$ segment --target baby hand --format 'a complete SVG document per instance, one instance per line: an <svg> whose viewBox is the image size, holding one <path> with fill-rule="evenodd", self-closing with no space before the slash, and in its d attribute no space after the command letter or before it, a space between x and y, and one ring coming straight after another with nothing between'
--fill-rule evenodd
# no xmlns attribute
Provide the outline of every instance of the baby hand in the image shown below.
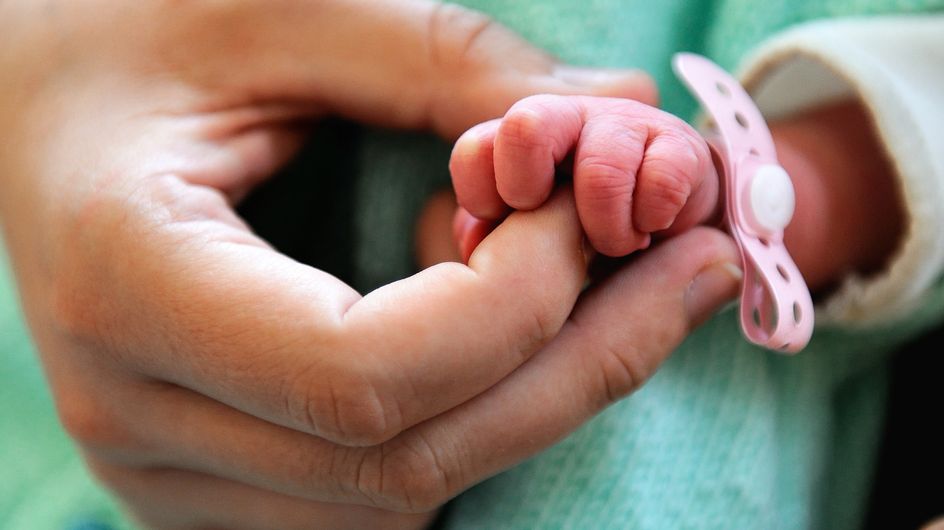
<svg viewBox="0 0 944 530"><path fill-rule="evenodd" d="M509 209L535 209L548 199L555 183L556 168L572 164L574 189L579 219L593 248L607 256L623 256L650 245L652 233L675 235L716 215L719 189L718 178L706 141L682 120L658 109L632 100L599 97L538 95L519 101L501 118L472 127L456 143L449 166L460 209L455 228L463 258L467 259L494 221L503 217Z"/></svg>

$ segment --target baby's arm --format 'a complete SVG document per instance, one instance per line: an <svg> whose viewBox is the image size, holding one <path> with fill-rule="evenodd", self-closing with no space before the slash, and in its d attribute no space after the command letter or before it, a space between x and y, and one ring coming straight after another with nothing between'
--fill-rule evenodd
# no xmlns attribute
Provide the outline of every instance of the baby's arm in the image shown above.
<svg viewBox="0 0 944 530"><path fill-rule="evenodd" d="M554 170L573 152L574 184L580 219L594 248L607 255L620 256L646 246L653 232L670 235L718 218L718 179L706 142L681 120L659 110L634 102L607 98L538 96L518 102L504 118L482 124L468 131L457 143L450 165L459 204L469 213L460 212L456 230L462 256L466 259L487 231L486 220L500 218L508 207L532 208L542 203L553 185ZM878 270L899 243L904 218L893 174L872 132L866 116L859 103L847 102L817 109L770 125L781 163L792 177L797 195L796 213L785 234L785 243L812 289L825 288L849 272Z"/></svg>
<svg viewBox="0 0 944 530"><path fill-rule="evenodd" d="M792 221L785 231L785 244L812 289L830 287L850 272L869 273L881 269L901 243L905 214L897 180L863 107L858 101L850 101L821 107L770 124L780 163L792 177L797 196L796 210Z"/></svg>

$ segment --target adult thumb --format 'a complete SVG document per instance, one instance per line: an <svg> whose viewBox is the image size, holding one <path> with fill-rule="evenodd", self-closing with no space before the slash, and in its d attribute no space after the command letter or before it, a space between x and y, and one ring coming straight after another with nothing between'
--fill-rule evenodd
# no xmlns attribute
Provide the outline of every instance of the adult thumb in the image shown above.
<svg viewBox="0 0 944 530"><path fill-rule="evenodd" d="M605 387L596 394L614 400L633 391L649 377L661 363L692 331L736 295L741 281L740 257L734 241L724 233L707 227L698 227L664 241L623 267L585 294L570 318L579 323L563 340L572 348L599 355L598 364L611 374Z"/></svg>
<svg viewBox="0 0 944 530"><path fill-rule="evenodd" d="M628 98L655 105L658 99L657 89L651 77L641 70L582 67L564 64L548 53L535 46L511 30L481 13L450 4L439 4L431 11L427 39L431 51L431 86L428 119L433 128L447 137L455 137L473 125L503 115L512 104L525 97L536 94L587 95Z"/></svg>
<svg viewBox="0 0 944 530"><path fill-rule="evenodd" d="M566 65L484 14L452 4L429 0L322 0L318 1L286 0L275 4L265 0L214 4L199 27L215 28L224 38L248 42L253 46L218 46L212 50L224 60L206 63L224 65L224 70L214 72L228 83L266 99L286 98L314 103L319 109L368 123L401 128L427 128L453 139L473 125L500 116L517 100L538 93L595 95L634 98L654 105L657 91L651 78L640 71L584 68Z"/></svg>

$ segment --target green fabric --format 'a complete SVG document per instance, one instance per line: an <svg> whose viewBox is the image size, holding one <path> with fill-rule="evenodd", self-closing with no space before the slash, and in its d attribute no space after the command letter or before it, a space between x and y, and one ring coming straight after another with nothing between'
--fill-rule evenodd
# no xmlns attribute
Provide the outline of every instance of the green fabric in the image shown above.
<svg viewBox="0 0 944 530"><path fill-rule="evenodd" d="M526 463L475 488L453 503L445 528L855 528L860 522L882 416L885 391L885 355L903 341L944 318L944 286L937 286L914 319L892 328L855 332L819 328L809 350L790 359L751 348L740 338L734 313L728 309L696 332L641 391L611 408L558 445ZM764 3L745 0L636 0L544 1L467 0L464 4L485 11L571 63L608 66L638 66L653 73L660 85L665 108L688 118L696 108L669 71L670 53L682 49L705 53L731 69L757 43L791 24L814 18L851 14L916 12L944 9L944 0L778 0ZM0 401L5 409L0 415L0 528L59 529L94 520L121 528L131 527L90 477L56 422L51 401L17 309L9 274L0 269ZM356 244L349 255L331 257L330 264L355 264L348 276L362 292L409 274L413 268L411 233L416 213L430 190L447 184L448 146L427 136L375 131L358 131L353 165L350 190L339 188L356 212L345 232L355 235ZM310 148L310 160L351 157L316 144Z"/></svg>
<svg viewBox="0 0 944 530"><path fill-rule="evenodd" d="M938 287L915 319L894 328L855 332L819 329L810 348L796 358L786 358L750 347L741 339L733 310L718 316L693 335L639 393L614 406L565 441L528 462L469 491L454 502L444 527L449 529L538 528L857 528L864 513L872 464L882 424L886 389L885 356L905 339L938 322L944 314L944 292ZM565 60L576 64L642 67L657 77L665 109L690 118L696 107L670 72L670 56L677 49L704 53L731 70L755 45L790 25L815 18L851 15L918 12L944 9L944 1L781 0L776 2L619 0L516 2L497 0L467 0L461 3L484 11ZM357 258L364 268L372 264L377 274L361 278L360 288L370 288L408 273L409 247L395 245L416 214L387 204L391 197L414 197L417 185L425 188L438 176L445 183L441 162L449 148L378 131L367 136L358 197L361 247Z"/></svg>
<svg viewBox="0 0 944 530"><path fill-rule="evenodd" d="M113 524L116 529L123 527L113 502L92 480L74 448L58 424L50 396L26 329L18 310L13 284L4 255L0 250L0 362L0 463L0 528L37 530L70 528L90 520Z"/></svg>

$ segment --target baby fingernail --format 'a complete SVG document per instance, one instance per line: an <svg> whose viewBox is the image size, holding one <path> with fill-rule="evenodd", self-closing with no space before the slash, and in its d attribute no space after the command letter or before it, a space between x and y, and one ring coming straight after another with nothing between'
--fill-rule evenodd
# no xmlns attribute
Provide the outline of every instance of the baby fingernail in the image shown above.
<svg viewBox="0 0 944 530"><path fill-rule="evenodd" d="M468 131L459 138L454 145L452 155L454 157L459 157L463 159L472 159L478 156L481 142L480 137L472 131Z"/></svg>
<svg viewBox="0 0 944 530"><path fill-rule="evenodd" d="M584 257L585 266L589 266L596 254L596 251L591 243L587 237L583 235L581 242L581 248L583 259Z"/></svg>

